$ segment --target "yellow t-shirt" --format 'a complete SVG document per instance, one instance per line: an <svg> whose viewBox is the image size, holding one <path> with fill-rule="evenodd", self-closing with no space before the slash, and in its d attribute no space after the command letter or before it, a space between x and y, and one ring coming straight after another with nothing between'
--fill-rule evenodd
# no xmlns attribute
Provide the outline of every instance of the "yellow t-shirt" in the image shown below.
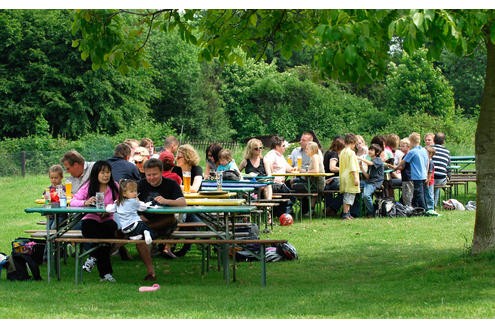
<svg viewBox="0 0 495 328"><path fill-rule="evenodd" d="M340 187L340 192L353 193L360 193L360 187L354 185L354 176L352 172L359 172L359 164L356 153L349 147L345 147L341 152L339 156L339 165Z"/></svg>

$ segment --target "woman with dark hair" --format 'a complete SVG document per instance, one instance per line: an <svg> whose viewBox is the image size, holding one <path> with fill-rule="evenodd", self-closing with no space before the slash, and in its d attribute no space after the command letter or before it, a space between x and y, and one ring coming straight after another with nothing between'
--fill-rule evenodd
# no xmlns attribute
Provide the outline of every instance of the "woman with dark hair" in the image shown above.
<svg viewBox="0 0 495 328"><path fill-rule="evenodd" d="M205 179L214 178L219 159L219 152L224 148L218 143L211 143L206 149L206 166L204 175Z"/></svg>
<svg viewBox="0 0 495 328"><path fill-rule="evenodd" d="M339 155L341 151L345 148L345 144L343 136L336 136L333 140L329 148L324 155L324 167L326 173L333 173L335 175L325 180L325 190L339 190L340 186L339 179ZM342 194L336 192L334 193L329 193L325 194L326 215L332 217L336 216L338 211L342 206L342 200L343 202Z"/></svg>
<svg viewBox="0 0 495 328"><path fill-rule="evenodd" d="M93 206L96 202L96 192L104 192L104 205L112 204L119 198L118 184L113 180L110 162L105 161L96 161L92 168L89 179L73 196L70 206L74 207ZM82 219L81 229L83 237L88 238L114 238L117 229L117 225L113 218L113 213L88 213ZM96 263L100 277L100 281L116 282L112 275L113 271L110 258L111 250L111 246L101 246L94 250L83 266L84 271L90 272Z"/></svg>

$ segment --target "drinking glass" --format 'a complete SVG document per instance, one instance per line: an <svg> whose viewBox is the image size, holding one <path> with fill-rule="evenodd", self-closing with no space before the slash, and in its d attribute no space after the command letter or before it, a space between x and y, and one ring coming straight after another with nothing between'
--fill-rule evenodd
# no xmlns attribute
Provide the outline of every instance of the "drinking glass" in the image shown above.
<svg viewBox="0 0 495 328"><path fill-rule="evenodd" d="M188 193L190 192L191 182L191 172L189 171L184 171L183 174L183 178L184 192Z"/></svg>

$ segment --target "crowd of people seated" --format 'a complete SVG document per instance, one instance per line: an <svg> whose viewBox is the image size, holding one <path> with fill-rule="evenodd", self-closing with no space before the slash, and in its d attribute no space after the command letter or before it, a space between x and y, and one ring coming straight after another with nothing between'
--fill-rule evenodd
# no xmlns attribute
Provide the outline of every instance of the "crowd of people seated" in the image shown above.
<svg viewBox="0 0 495 328"><path fill-rule="evenodd" d="M374 217L375 211L374 198L377 190L382 190L382 196L394 196L393 188L401 187L401 202L406 205L422 208L431 215L439 215L435 212L440 192L433 186L446 184L450 162L450 153L445 147L445 133L426 133L423 148L420 135L415 132L401 139L395 134L374 136L368 145L362 136L350 133L334 137L327 151L323 151L320 142L312 131L301 133L299 144L289 155L284 154L290 145L283 137L275 135L270 140L270 150L263 156L264 145L260 139L252 138L246 144L242 159L238 166L231 151L214 142L206 148L204 172L200 164L200 155L191 144L182 144L173 136L165 137L163 150L157 153L151 139L145 137L141 140L129 139L115 146L113 157L89 163L75 149L65 153L60 162L70 176L66 179L72 183L73 200L70 206L86 206L95 203L96 192L103 192L105 205L113 204L119 200L119 186L122 182L130 180L136 181L137 200L141 202L185 207L183 172L191 172L190 192L199 192L204 179L215 179L217 172L230 170L252 176L270 176L276 173L306 172L331 173L334 175L309 177L311 190L307 190L307 180L301 177L291 178L275 176L272 183L262 188L261 196L270 200L275 192L290 195L274 209L274 216L294 212L292 207L296 199L289 194L315 192L324 195L326 216L337 217L347 220L357 217ZM118 211L114 213L89 214L84 217L79 227L85 237L111 237L120 234L135 236L129 228L115 224L114 216L120 215ZM177 228L177 218L173 215L147 215L139 214L140 230L152 232L146 235L147 240L156 236L167 237ZM110 260L111 248L101 248L90 255L83 267L88 272L96 265L103 281L115 281ZM141 246L137 249L147 269L146 280L156 279L149 253ZM51 185L62 182L61 167L58 171L52 167L49 171ZM300 197L303 214L315 205L316 198ZM183 220L197 221L193 214ZM166 245L163 251L173 257Z"/></svg>

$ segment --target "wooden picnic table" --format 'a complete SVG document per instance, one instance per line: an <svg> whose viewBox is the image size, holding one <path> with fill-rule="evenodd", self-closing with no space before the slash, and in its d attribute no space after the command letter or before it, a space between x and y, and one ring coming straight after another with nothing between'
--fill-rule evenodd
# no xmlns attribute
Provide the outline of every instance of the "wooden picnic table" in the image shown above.
<svg viewBox="0 0 495 328"><path fill-rule="evenodd" d="M50 207L39 206L24 209L25 213L38 213L42 215L53 215L56 223L55 233L51 233L49 224L50 220L46 220L46 236L47 258L47 279L50 283L52 265L56 264L57 269L57 277L60 281L60 249L59 245L55 244L55 239L63 236L63 234L73 228L81 219L86 213L101 213L105 212L105 208L87 207ZM230 239L229 226L228 222L230 218L233 227L235 214L247 214L256 209L256 206L238 205L206 206L186 206L182 207L162 206L156 206L148 208L144 213L161 214L166 214L199 213L204 214L223 213L223 217L225 230L225 239ZM63 228L59 223L58 216L65 215L67 218ZM52 259L52 254L54 246L57 254L55 263ZM80 214L78 215L67 215L69 214ZM228 267L223 269L229 271ZM229 272L224 272L226 276ZM234 231L233 238L235 238Z"/></svg>

